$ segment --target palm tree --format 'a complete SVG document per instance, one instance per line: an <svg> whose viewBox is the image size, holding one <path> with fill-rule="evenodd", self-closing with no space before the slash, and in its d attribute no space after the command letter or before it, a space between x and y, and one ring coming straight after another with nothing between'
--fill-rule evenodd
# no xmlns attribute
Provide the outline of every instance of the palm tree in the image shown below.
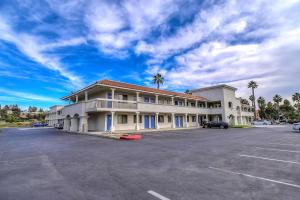
<svg viewBox="0 0 300 200"><path fill-rule="evenodd" d="M277 105L278 107L279 105L279 103L282 102L282 97L280 95L276 94L273 98L273 100Z"/></svg>
<svg viewBox="0 0 300 200"><path fill-rule="evenodd" d="M254 88L255 90L258 86L258 84L254 81L253 80L248 83L248 88L251 88L252 90L253 101L252 101L254 109L254 119L256 119L256 110L255 97Z"/></svg>
<svg viewBox="0 0 300 200"><path fill-rule="evenodd" d="M265 118L266 116L265 112L266 106L266 102L264 98L260 96L257 100L258 105L259 109L259 115L261 119Z"/></svg>
<svg viewBox="0 0 300 200"><path fill-rule="evenodd" d="M192 94L191 90L188 89L183 93L188 94Z"/></svg>
<svg viewBox="0 0 300 200"><path fill-rule="evenodd" d="M279 110L279 105L281 101L282 103L282 97L280 95L276 94L273 98L274 104L276 108L277 114L277 118L278 120L280 115Z"/></svg>
<svg viewBox="0 0 300 200"><path fill-rule="evenodd" d="M293 93L292 99L295 103L295 107L296 107L298 111L298 116L300 120L300 93L295 93L294 95Z"/></svg>
<svg viewBox="0 0 300 200"><path fill-rule="evenodd" d="M164 82L164 77L162 77L162 75L158 73L157 74L153 76L153 84L157 84L157 89L161 88L160 87L160 84L163 84Z"/></svg>
<svg viewBox="0 0 300 200"><path fill-rule="evenodd" d="M257 100L259 108L260 107L266 106L265 105L266 103L264 98L263 97L259 97Z"/></svg>

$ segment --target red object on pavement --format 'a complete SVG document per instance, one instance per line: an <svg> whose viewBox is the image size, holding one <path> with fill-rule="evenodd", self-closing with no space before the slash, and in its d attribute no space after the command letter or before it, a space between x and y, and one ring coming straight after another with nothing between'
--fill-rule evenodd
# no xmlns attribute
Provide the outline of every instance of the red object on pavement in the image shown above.
<svg viewBox="0 0 300 200"><path fill-rule="evenodd" d="M126 140L138 140L142 139L142 136L138 134L134 134L132 135L123 135L119 138L121 139Z"/></svg>

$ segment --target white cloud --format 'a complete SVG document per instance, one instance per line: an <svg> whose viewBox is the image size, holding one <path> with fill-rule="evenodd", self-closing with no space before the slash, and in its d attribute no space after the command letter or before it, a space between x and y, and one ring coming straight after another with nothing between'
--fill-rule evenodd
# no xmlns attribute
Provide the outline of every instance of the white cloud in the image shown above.
<svg viewBox="0 0 300 200"><path fill-rule="evenodd" d="M0 39L14 44L19 50L27 56L34 61L39 63L43 66L50 70L58 72L61 76L65 77L76 87L82 87L83 83L80 77L67 70L67 68L62 65L58 56L50 56L43 52L44 48L43 45L47 46L42 38L37 36L26 34L28 33L15 33L12 29L4 19L0 17Z"/></svg>
<svg viewBox="0 0 300 200"><path fill-rule="evenodd" d="M24 100L32 100L46 102L61 102L58 99L50 97L43 96L30 93L16 91L10 90L4 88L0 88L0 92L8 95L12 97L8 97L7 99L20 98Z"/></svg>
<svg viewBox="0 0 300 200"><path fill-rule="evenodd" d="M257 91L258 95L266 96L269 100L274 93L279 93L286 98L299 89L300 81L298 77L300 73L300 63L298 58L300 51L300 22L298 21L300 14L298 11L300 7L299 1L283 1L279 0L272 2L272 7L268 1L253 1L249 2L231 1L227 1L223 4L216 5L208 9L200 11L192 23L178 29L174 35L168 36L163 36L153 43L141 42L137 45L136 50L137 54L150 54L152 58L148 62L149 66L147 72L150 78L156 71L166 70L165 76L168 88L175 89L194 88L212 85L222 83L230 84L239 88L238 94L248 98L250 91L246 86L249 81L253 79L257 81L260 86ZM162 63L174 55L174 62L173 66L160 65L157 69L155 63Z"/></svg>
<svg viewBox="0 0 300 200"><path fill-rule="evenodd" d="M138 41L148 36L154 28L155 28L166 22L170 15L178 9L174 1L168 0L164 1L156 0L151 1L124 1L119 3L115 3L103 1L92 1L87 11L85 18L86 25L89 29L89 39L94 41L97 43L100 50L105 53L120 56L118 55L126 56L127 49L136 41Z"/></svg>

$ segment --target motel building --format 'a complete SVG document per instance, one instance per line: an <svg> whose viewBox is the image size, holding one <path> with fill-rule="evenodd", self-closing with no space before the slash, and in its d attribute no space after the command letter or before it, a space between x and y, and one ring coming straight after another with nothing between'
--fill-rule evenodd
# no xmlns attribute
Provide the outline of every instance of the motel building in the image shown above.
<svg viewBox="0 0 300 200"><path fill-rule="evenodd" d="M226 121L231 125L250 124L253 118L253 114L251 106L241 104L240 99L235 97L236 88L226 85L221 85L193 90L191 95L187 94L151 88L109 80L101 80L69 95L61 98L70 102L65 107L55 106L51 107L46 119L50 125L55 126L55 123L63 123L63 130L66 131L87 133L88 132L109 132L138 131L156 129L167 129L196 128L201 126L204 121ZM52 116L59 116L58 120Z"/></svg>

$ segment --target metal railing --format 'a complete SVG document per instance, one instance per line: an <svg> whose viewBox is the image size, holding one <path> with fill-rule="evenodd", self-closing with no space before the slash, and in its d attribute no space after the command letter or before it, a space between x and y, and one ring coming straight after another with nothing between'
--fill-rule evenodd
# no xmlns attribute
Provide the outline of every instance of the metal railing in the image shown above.
<svg viewBox="0 0 300 200"><path fill-rule="evenodd" d="M91 100L87 102L86 107L88 109L106 108L119 109L137 109L137 102L135 101L115 100L117 99L111 100L113 99L104 99L96 98L98 99Z"/></svg>

